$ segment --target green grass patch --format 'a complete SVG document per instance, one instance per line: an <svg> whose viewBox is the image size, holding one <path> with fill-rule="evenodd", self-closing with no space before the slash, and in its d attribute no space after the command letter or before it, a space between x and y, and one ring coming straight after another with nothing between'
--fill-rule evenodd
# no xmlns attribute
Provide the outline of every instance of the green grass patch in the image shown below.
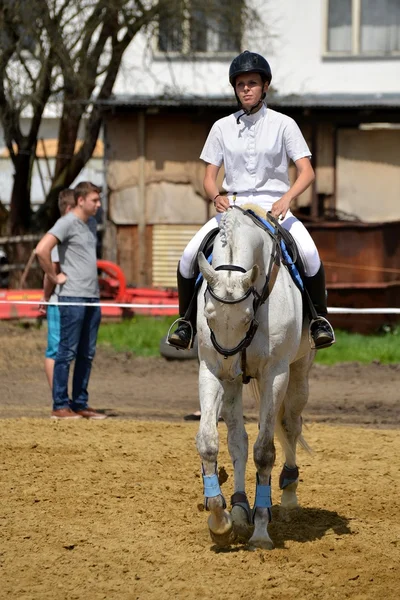
<svg viewBox="0 0 400 600"><path fill-rule="evenodd" d="M171 324L175 321L177 317L149 317L138 315L131 319L118 323L102 323L99 331L98 340L100 344L106 345L118 351L128 351L140 356L159 356L159 345L162 337L166 335Z"/></svg>
<svg viewBox="0 0 400 600"><path fill-rule="evenodd" d="M358 362L366 364L376 361L383 363L400 363L400 327L393 331L384 333L380 335L369 335L353 334L343 331L336 331L336 344L330 348L317 352L316 363L328 365L345 362ZM159 356L159 347L160 341L166 334L170 326L177 317L157 317L135 316L134 318L118 323L103 323L100 328L98 339L99 343L113 348L118 351L128 351L140 356Z"/></svg>
<svg viewBox="0 0 400 600"><path fill-rule="evenodd" d="M364 335L342 331L336 331L336 344L329 348L321 350L317 354L315 362L320 364L331 365L344 362L356 362L368 364L374 361L378 361L384 364L393 363L400 363L400 328L396 328L394 331L390 331L377 335Z"/></svg>

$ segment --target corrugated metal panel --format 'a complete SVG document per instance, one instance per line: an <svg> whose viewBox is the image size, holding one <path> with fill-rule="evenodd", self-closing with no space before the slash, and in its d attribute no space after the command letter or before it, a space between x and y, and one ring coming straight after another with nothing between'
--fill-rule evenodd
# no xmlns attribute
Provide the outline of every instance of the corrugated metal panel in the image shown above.
<svg viewBox="0 0 400 600"><path fill-rule="evenodd" d="M155 287L177 287L176 273L177 265L183 251L187 244L199 229L199 225L153 225L153 232L152 272L152 285Z"/></svg>

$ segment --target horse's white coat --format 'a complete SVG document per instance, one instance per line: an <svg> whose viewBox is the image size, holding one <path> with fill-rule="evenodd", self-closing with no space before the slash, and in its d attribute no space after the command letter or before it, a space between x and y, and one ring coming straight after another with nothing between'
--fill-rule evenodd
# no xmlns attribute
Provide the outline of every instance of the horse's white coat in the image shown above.
<svg viewBox="0 0 400 600"><path fill-rule="evenodd" d="M197 439L197 446L206 476L215 473L219 444L217 425L219 415L223 416L228 429L228 446L234 469L234 491L245 492L245 473L248 454L248 441L243 419L241 353L225 358L215 350L210 339L210 328L214 333L218 344L227 349L234 348L245 336L253 317L253 295L236 304L225 304L214 299L206 290L207 283L218 296L224 299L240 299L252 284L260 294L264 285L272 249L272 239L239 210L230 208L224 216L214 245L212 267L201 254L198 264L205 280L199 294L197 323L200 366L199 371L199 384L201 419ZM254 460L261 485L268 485L275 458L274 430L282 444L287 466L296 466L296 445L301 433L301 414L308 397L308 374L314 355L309 346L306 326L303 322L302 298L285 267L281 266L271 294L257 312L259 327L247 351L246 373L253 378L251 386L259 398L259 434L253 449ZM210 511L209 526L212 537L223 544L232 542L232 516L223 506L223 498L219 496L208 501ZM254 531L249 542L256 547L272 548L267 529L269 518L267 509L257 508L254 517ZM296 506L296 482L282 492L282 505L289 507ZM246 273L214 269L220 265L236 265L245 269ZM240 507L235 512L245 513Z"/></svg>

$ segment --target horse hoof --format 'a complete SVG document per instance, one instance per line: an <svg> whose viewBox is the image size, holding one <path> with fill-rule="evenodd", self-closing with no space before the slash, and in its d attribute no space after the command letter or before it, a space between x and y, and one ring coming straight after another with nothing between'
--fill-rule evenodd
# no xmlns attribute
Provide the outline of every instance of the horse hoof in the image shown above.
<svg viewBox="0 0 400 600"><path fill-rule="evenodd" d="M253 550L255 549L259 549L270 550L274 549L274 545L271 539L267 538L250 538L249 543L249 549Z"/></svg>
<svg viewBox="0 0 400 600"><path fill-rule="evenodd" d="M254 526L249 523L247 513L245 509L239 506L234 506L231 511L231 515L233 523L233 528L235 536L237 542L247 544L254 532Z"/></svg>
<svg viewBox="0 0 400 600"><path fill-rule="evenodd" d="M282 492L281 501L281 507L285 509L293 509L298 507L298 502L296 493L297 485L297 481L296 483L291 484L285 488Z"/></svg>
<svg viewBox="0 0 400 600"><path fill-rule="evenodd" d="M220 534L214 533L211 529L209 530L211 539L215 545L219 548L226 548L233 544L236 540L235 534L233 527L228 531L224 533Z"/></svg>

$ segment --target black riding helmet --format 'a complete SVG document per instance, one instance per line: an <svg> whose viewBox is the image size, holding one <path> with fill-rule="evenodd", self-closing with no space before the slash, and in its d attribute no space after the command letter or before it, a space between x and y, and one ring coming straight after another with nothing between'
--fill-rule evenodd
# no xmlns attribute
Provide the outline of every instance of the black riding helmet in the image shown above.
<svg viewBox="0 0 400 600"><path fill-rule="evenodd" d="M263 80L267 81L270 84L272 77L271 69L269 64L265 58L258 54L246 50L235 58L232 62L229 71L229 80L232 86L235 87L235 81L237 76L244 73L251 72L259 73Z"/></svg>

